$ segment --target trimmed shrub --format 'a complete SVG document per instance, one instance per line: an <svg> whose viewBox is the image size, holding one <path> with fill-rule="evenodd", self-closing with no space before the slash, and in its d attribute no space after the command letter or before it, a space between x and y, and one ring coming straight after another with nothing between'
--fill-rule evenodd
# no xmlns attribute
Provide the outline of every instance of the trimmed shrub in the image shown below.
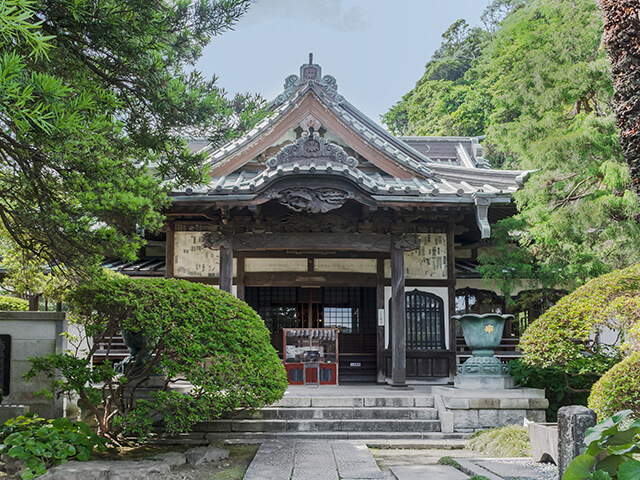
<svg viewBox="0 0 640 480"><path fill-rule="evenodd" d="M640 315L640 263L625 269L618 270L590 281L562 299L529 326L521 339L519 346L527 363L543 366L557 366L568 372L580 373L583 366L585 356L590 356L589 368L594 368L599 358L603 360L602 368L597 369L591 373L602 374L609 368L609 358L619 355L619 346L603 346L597 342L601 332L616 332L621 336L620 340L625 340L632 344L638 340L628 336L634 332Z"/></svg>
<svg viewBox="0 0 640 480"><path fill-rule="evenodd" d="M545 397L549 402L549 406L546 410L547 421L553 422L557 421L557 412L560 407L568 405L587 405L588 396L592 386L600 377L599 375L588 373L594 369L602 369L601 361L599 360L594 368L589 365L590 357L584 357L584 365L583 372L565 372L562 368L553 366L543 367L528 364L519 359L509 362L510 370L517 386L545 389ZM618 359L614 357L608 365L613 366Z"/></svg>
<svg viewBox="0 0 640 480"><path fill-rule="evenodd" d="M94 342L86 360L70 355L54 355L32 360L31 376L44 372L54 380L53 386L58 393L77 393L82 409L87 409L95 415L100 435L116 438L122 433L144 438L157 426L169 435L188 431L195 422L211 420L240 409L257 410L280 399L287 387L286 373L280 359L270 343L270 335L263 322L253 309L232 295L211 286L174 279L134 279L119 274L105 273L102 277L78 287L68 295L68 300L80 323ZM140 337L144 345L134 358L122 365L118 371L109 363L93 368L89 359L101 344L108 343L111 336L123 330ZM166 375L166 381L147 400L136 400L133 392L145 380L160 373ZM194 385L190 393L179 393L169 388L179 378ZM56 382L56 369L60 370L66 380Z"/></svg>
<svg viewBox="0 0 640 480"><path fill-rule="evenodd" d="M14 297L0 295L0 311L28 311L29 302L26 300Z"/></svg>
<svg viewBox="0 0 640 480"><path fill-rule="evenodd" d="M477 432L472 435L469 440L468 446L471 450L487 454L494 457L527 457L531 455L528 429L520 425L507 425L502 427Z"/></svg>
<svg viewBox="0 0 640 480"><path fill-rule="evenodd" d="M622 410L631 410L636 418L640 418L640 352L634 352L612 368L594 384L588 400L588 407L595 411L600 419L611 416Z"/></svg>

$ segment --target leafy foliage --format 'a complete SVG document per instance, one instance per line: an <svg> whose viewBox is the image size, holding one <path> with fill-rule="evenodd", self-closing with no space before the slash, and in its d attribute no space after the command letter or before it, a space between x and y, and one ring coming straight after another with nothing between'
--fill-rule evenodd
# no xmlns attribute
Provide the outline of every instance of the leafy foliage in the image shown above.
<svg viewBox="0 0 640 480"><path fill-rule="evenodd" d="M488 267L483 276L504 283L504 271L511 276L532 274L544 283L571 289L600 274L640 261L640 226L637 220L640 210L622 154L612 106L613 91L608 58L599 47L602 35L602 18L593 0L528 0L524 2L492 2L485 12L485 17L494 19L482 32L472 34L473 29L462 29L463 23L457 22L450 28L459 34L444 39L441 49L427 65L425 75L409 93L384 116L383 120L392 131L408 135L488 135L484 149L493 166L532 170L524 189L515 195L519 213L515 220L504 221L501 228L510 234L497 239L498 248L482 259ZM460 69L460 76L435 76L431 74L443 53L456 66L457 51L465 51L461 43L473 51L473 58ZM518 244L526 250L518 255L512 247ZM500 251L510 251L507 257L499 255Z"/></svg>
<svg viewBox="0 0 640 480"><path fill-rule="evenodd" d="M502 427L486 430L474 433L469 439L468 446L471 450L484 453L494 457L523 457L530 456L530 446L529 435L527 429L520 425L507 425Z"/></svg>
<svg viewBox="0 0 640 480"><path fill-rule="evenodd" d="M438 465L442 465L449 466L459 469L460 468L460 464L453 458L449 456L445 456L440 458L437 463Z"/></svg>
<svg viewBox="0 0 640 480"><path fill-rule="evenodd" d="M42 295L50 299L61 301L68 286L69 280L64 274L64 269L60 266L50 269L38 258L31 253L21 248L7 235L2 234L2 228L0 228L0 255L2 259L2 265L6 270L7 274L2 281L2 288L16 294L26 297L35 297Z"/></svg>
<svg viewBox="0 0 640 480"><path fill-rule="evenodd" d="M92 451L96 448L101 451L106 451L106 441L94 433L88 425L82 422L71 423L67 418L60 418L48 421L32 413L24 415L9 420L0 427L0 453L6 453L11 457L26 460L26 469L22 476L22 480L30 480L45 473L46 469L72 459L83 461L89 460Z"/></svg>
<svg viewBox="0 0 640 480"><path fill-rule="evenodd" d="M589 397L589 407L597 413L599 418L604 418L622 410L631 410L636 418L640 417L640 352L634 352L612 368L595 383Z"/></svg>
<svg viewBox="0 0 640 480"><path fill-rule="evenodd" d="M583 365L579 370L571 371L555 366L542 367L528 364L519 359L509 362L510 371L515 381L518 386L543 389L546 397L549 402L549 406L546 411L547 421L555 421L557 417L557 412L560 407L568 405L586 405L593 384L598 381L601 375L591 372L601 370L602 366L598 364L594 366L590 365L591 357L583 357ZM612 359L608 365L613 365L617 359Z"/></svg>
<svg viewBox="0 0 640 480"><path fill-rule="evenodd" d="M0 296L0 311L24 311L28 310L28 301L21 299L13 297L5 296Z"/></svg>
<svg viewBox="0 0 640 480"><path fill-rule="evenodd" d="M44 373L54 380L52 389L59 393L77 393L82 407L92 412L97 420L100 435L115 439L123 432L140 437L148 436L152 428L160 425L168 435L188 431L195 422L213 419L240 409L256 410L281 398L287 387L286 375L281 362L271 344L269 334L261 319L248 305L229 294L211 286L173 279L134 279L117 274L105 273L103 277L79 286L69 294L68 299L87 335L94 338L94 345L87 353L87 358L78 358L73 354L50 355L45 358L32 359L33 366L28 376ZM109 362L92 369L90 358L102 342L109 344L109 339L122 329L144 338L144 345L137 355L121 367L122 375ZM134 393L141 383L150 378L162 384L148 399L136 401ZM194 386L188 394L179 393L169 388L179 380L185 380ZM64 380L55 380L57 369L64 375Z"/></svg>
<svg viewBox="0 0 640 480"><path fill-rule="evenodd" d="M587 368L595 374L603 374L622 353L620 347L613 342L609 347L599 342L601 334L606 333L618 335L622 341L636 326L640 317L640 263L633 266L604 275L590 281L562 299L528 327L521 339L519 347L524 355L523 360L530 364L546 367L551 366L558 366L566 371L585 373Z"/></svg>
<svg viewBox="0 0 640 480"><path fill-rule="evenodd" d="M198 183L203 180L202 156L189 151L184 140L186 136L205 137L214 143L233 138L264 115L261 99L247 94L228 100L213 79L207 81L192 67L210 38L230 28L247 9L251 0L217 0L162 2L135 0L109 0L98 3L86 0L7 0L0 4L0 174L0 220L15 243L49 263L61 262L81 270L95 263L106 250L122 258L133 259L141 244L140 231L156 231L162 223L161 208L167 204L166 187L172 184Z"/></svg>
<svg viewBox="0 0 640 480"><path fill-rule="evenodd" d="M627 418L632 413L629 409L616 414L602 421L597 425L587 430L585 440L586 447L585 452L574 459L568 466L561 480L634 480L640 475L640 462L633 458L634 454L640 453L640 445L637 439L640 429L640 420L630 423Z"/></svg>

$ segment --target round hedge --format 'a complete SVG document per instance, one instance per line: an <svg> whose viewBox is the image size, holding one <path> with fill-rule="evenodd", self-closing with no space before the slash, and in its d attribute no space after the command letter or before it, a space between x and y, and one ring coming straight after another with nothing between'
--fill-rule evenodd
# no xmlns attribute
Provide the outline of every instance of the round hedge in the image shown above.
<svg viewBox="0 0 640 480"><path fill-rule="evenodd" d="M588 407L595 411L600 419L611 416L620 411L629 409L633 411L636 418L640 418L640 352L636 351L614 366L594 384L588 400Z"/></svg>
<svg viewBox="0 0 640 480"><path fill-rule="evenodd" d="M544 367L557 366L566 369L580 370L585 358L584 353L594 354L599 348L601 354L614 357L619 354L617 347L604 350L595 342L599 332L607 330L628 334L633 332L640 316L640 263L627 268L615 271L592 280L563 298L554 306L530 325L522 336L519 347L523 354L523 360L528 363Z"/></svg>
<svg viewBox="0 0 640 480"><path fill-rule="evenodd" d="M171 421L170 430L185 431L192 422L216 418L225 413L243 409L255 410L281 399L288 385L282 362L270 342L270 335L262 320L252 308L232 295L211 286L177 279L135 279L118 274L108 273L93 282L78 286L67 297L91 337L104 332L125 329L134 333L142 331L149 339L149 349L159 359L168 379L184 378L194 386L189 395L157 394L155 407L167 421ZM136 413L138 422L147 414L140 410Z"/></svg>
<svg viewBox="0 0 640 480"><path fill-rule="evenodd" d="M5 296L0 296L0 311L27 311L29 304L27 300L22 299L13 297Z"/></svg>

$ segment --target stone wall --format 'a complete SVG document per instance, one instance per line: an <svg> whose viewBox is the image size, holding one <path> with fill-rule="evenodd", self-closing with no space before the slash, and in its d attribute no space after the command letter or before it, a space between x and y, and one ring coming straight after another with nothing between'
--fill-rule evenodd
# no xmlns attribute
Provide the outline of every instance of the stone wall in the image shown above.
<svg viewBox="0 0 640 480"><path fill-rule="evenodd" d="M525 419L536 422L546 422L545 410L549 405L542 389L522 388L485 390L481 389L460 389L453 387L433 387L434 398L441 419L443 432L469 432L512 424L522 425Z"/></svg>
<svg viewBox="0 0 640 480"><path fill-rule="evenodd" d="M11 339L10 372L10 389L9 394L4 396L3 405L26 405L29 410L47 418L63 417L65 404L63 399L48 399L42 396L36 397L35 392L49 386L51 380L44 378L35 378L27 383L22 376L30 369L29 357L35 357L62 352L67 349L67 338L61 334L67 330L67 323L63 312L9 312L1 311L0 316L0 335L9 335Z"/></svg>

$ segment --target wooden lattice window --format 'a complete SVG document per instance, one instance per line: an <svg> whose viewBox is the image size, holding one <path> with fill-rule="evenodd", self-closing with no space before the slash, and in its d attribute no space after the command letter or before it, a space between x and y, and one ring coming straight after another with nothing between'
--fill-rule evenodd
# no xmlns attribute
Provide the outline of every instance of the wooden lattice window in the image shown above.
<svg viewBox="0 0 640 480"><path fill-rule="evenodd" d="M409 350L424 350L445 349L444 305L444 301L439 296L426 292L415 290L405 293L406 311L406 348ZM392 342L391 334L393 329L391 326L389 338L389 348L391 348ZM391 305L391 299L389 303L390 318L392 318Z"/></svg>

